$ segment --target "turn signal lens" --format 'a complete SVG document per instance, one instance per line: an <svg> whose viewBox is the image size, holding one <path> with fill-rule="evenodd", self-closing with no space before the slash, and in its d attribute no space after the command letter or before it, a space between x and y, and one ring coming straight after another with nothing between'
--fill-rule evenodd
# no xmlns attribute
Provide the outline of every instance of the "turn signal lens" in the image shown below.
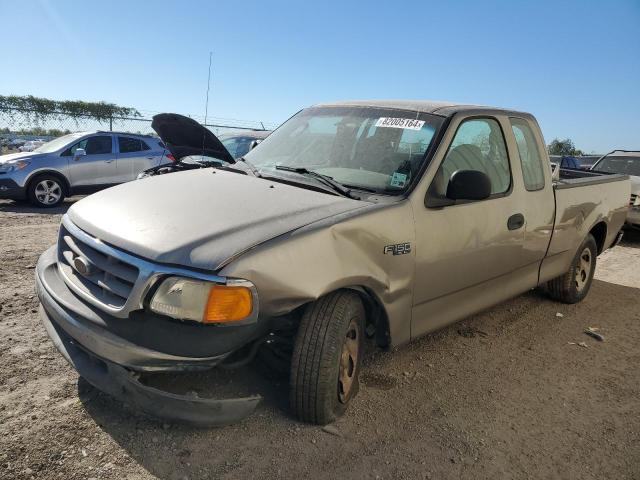
<svg viewBox="0 0 640 480"><path fill-rule="evenodd" d="M251 315L252 311L252 294L249 288L242 286L233 286L215 285L210 290L204 313L203 323L221 323L237 321L244 319Z"/></svg>
<svg viewBox="0 0 640 480"><path fill-rule="evenodd" d="M257 298L253 298L251 286L248 281L233 279L229 280L231 284L226 285L205 281L176 276L166 278L160 285L151 299L149 306L153 312L182 320L190 320L205 323L222 323L242 320L252 315L257 307Z"/></svg>

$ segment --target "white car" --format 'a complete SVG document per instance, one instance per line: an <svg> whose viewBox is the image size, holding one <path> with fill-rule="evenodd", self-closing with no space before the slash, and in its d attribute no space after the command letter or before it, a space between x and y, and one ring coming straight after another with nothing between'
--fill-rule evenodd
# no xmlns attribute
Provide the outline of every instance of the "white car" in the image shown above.
<svg viewBox="0 0 640 480"><path fill-rule="evenodd" d="M601 157L593 166L590 170L612 173L624 174L629 175L631 182L631 194L629 204L629 208L626 225L631 227L640 228L640 151L615 150Z"/></svg>
<svg viewBox="0 0 640 480"><path fill-rule="evenodd" d="M31 141L28 141L23 145L18 148L22 152L30 152L43 145L46 143L44 140L35 140Z"/></svg>

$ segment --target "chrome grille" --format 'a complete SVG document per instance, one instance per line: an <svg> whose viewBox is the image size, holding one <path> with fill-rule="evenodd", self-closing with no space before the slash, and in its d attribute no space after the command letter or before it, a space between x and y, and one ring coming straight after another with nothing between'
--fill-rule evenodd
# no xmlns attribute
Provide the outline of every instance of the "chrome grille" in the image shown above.
<svg viewBox="0 0 640 480"><path fill-rule="evenodd" d="M638 197L638 195L636 194L631 194L630 199L629 206L634 206L635 202Z"/></svg>
<svg viewBox="0 0 640 480"><path fill-rule="evenodd" d="M66 280L85 294L94 298L101 304L115 308L122 308L126 303L139 275L138 268L115 257L102 252L71 234L63 224L60 229L58 241L58 265ZM83 265L89 268L80 269Z"/></svg>

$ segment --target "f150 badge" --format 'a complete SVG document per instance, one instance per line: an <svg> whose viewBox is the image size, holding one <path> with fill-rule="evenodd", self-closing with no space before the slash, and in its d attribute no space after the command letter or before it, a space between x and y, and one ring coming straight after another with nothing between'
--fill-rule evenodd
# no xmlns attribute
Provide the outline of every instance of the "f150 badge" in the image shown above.
<svg viewBox="0 0 640 480"><path fill-rule="evenodd" d="M388 245L384 247L384 254L400 255L407 254L411 252L411 244L407 242L408 243L401 243L392 245Z"/></svg>

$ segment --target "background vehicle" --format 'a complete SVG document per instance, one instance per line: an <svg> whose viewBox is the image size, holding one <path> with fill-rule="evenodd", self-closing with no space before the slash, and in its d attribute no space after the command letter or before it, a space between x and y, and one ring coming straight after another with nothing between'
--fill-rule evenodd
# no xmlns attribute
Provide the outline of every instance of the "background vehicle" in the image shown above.
<svg viewBox="0 0 640 480"><path fill-rule="evenodd" d="M164 145L157 138L126 133L94 131L69 134L42 145L31 152L9 154L0 156L0 197L19 200L28 198L35 206L52 207L61 203L66 196L75 194L90 193L107 187L135 179L139 172L145 169L162 163L166 152Z"/></svg>
<svg viewBox="0 0 640 480"><path fill-rule="evenodd" d="M601 157L593 166L590 170L609 173L616 173L629 175L631 182L631 193L629 201L629 210L627 218L627 225L636 228L640 228L640 151L615 150Z"/></svg>
<svg viewBox="0 0 640 480"><path fill-rule="evenodd" d="M16 138L10 141L9 140L8 146L11 148L18 149L23 146L26 142L26 140L20 138Z"/></svg>
<svg viewBox="0 0 640 480"><path fill-rule="evenodd" d="M41 140L31 140L26 142L21 146L17 149L21 152L30 152L43 145L48 142Z"/></svg>
<svg viewBox="0 0 640 480"><path fill-rule="evenodd" d="M231 163L242 157L269 135L272 131L246 130L240 131L216 137L211 131L194 120L177 114L164 113L154 116L152 126L171 153L172 162L154 167L143 171L136 177L140 179L157 175L213 166L220 166ZM186 144L200 146L185 148Z"/></svg>
<svg viewBox="0 0 640 480"><path fill-rule="evenodd" d="M627 212L629 182L626 176L564 169L554 182L539 125L530 114L493 108L420 101L372 101L321 105L300 111L247 154L241 169L194 170L171 176L163 175L106 190L75 203L63 218L57 247L51 247L38 260L36 279L42 321L56 346L86 380L113 396L159 416L201 424L224 424L250 414L260 397L218 400L176 395L142 385L131 371L181 371L247 363L261 347L291 352L290 404L299 419L313 423L329 423L343 413L357 392L366 331L372 334L380 347L397 346L540 285L554 299L568 303L580 302L589 293L598 254L615 244ZM173 151L216 151L216 143L178 117L162 117L178 131L157 129L162 138L174 137Z"/></svg>

